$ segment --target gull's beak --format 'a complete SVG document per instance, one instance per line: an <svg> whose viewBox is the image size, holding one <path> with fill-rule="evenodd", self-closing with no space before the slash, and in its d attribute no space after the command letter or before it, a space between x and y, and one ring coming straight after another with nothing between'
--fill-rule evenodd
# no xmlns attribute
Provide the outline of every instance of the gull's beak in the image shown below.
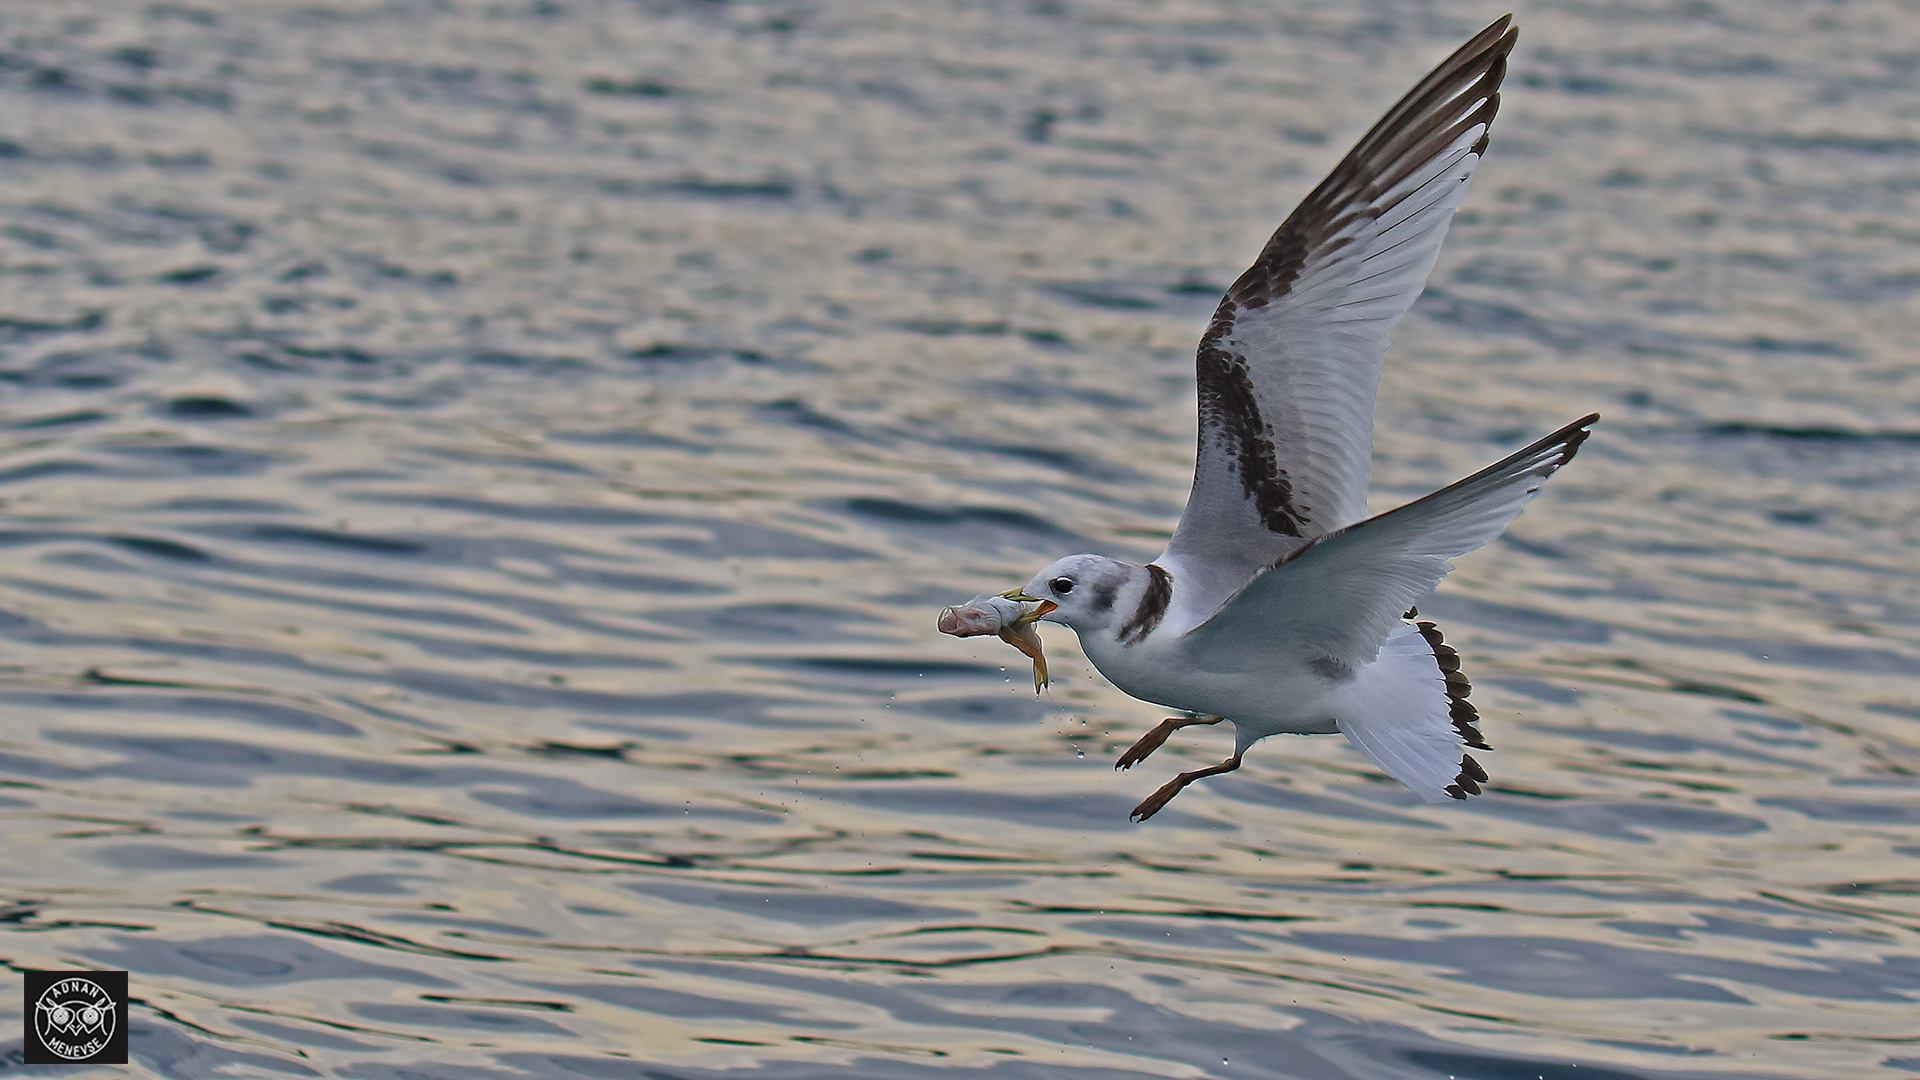
<svg viewBox="0 0 1920 1080"><path fill-rule="evenodd" d="M1059 606L1052 601L1042 600L1037 608L1020 616L1016 621L1016 625L1025 625L1036 621L1057 608Z"/></svg>
<svg viewBox="0 0 1920 1080"><path fill-rule="evenodd" d="M1039 606L1033 610L1022 614L1015 622L1015 626L1026 625L1036 621L1048 613L1056 609L1058 605L1051 601L1029 596L1019 589L1015 589L1002 594L1003 597L1022 602L1037 603Z"/></svg>

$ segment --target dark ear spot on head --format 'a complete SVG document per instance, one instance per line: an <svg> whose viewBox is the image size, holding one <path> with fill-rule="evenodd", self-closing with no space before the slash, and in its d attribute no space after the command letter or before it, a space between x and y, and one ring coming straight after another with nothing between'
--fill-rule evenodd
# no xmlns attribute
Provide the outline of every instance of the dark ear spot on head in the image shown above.
<svg viewBox="0 0 1920 1080"><path fill-rule="evenodd" d="M1094 585L1089 601L1091 609L1096 612L1107 612L1114 606L1121 580L1118 576L1104 577Z"/></svg>

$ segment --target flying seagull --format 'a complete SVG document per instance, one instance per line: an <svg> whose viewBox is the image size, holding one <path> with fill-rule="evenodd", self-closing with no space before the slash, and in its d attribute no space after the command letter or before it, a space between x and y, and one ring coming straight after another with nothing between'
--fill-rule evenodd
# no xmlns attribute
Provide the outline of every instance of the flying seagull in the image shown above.
<svg viewBox="0 0 1920 1080"><path fill-rule="evenodd" d="M1421 291L1483 151L1516 32L1508 16L1496 21L1451 55L1396 104L1286 220L1220 303L1197 349L1199 451L1190 499L1167 549L1145 567L1088 553L1060 559L1005 598L1021 602L1020 624L1040 619L1072 627L1093 665L1124 693L1189 714L1164 720L1119 758L1117 769L1136 765L1185 725L1231 722L1237 734L1233 755L1217 765L1180 774L1133 809L1133 820L1148 819L1193 780L1236 770L1250 745L1273 734L1343 734L1377 766L1431 802L1477 794L1488 776L1466 748L1485 748L1458 658L1433 622L1417 621L1413 605L1452 569L1451 561L1497 538L1553 472L1572 458L1599 416L1588 415L1468 478L1393 511L1365 520L1374 400L1390 332Z"/></svg>

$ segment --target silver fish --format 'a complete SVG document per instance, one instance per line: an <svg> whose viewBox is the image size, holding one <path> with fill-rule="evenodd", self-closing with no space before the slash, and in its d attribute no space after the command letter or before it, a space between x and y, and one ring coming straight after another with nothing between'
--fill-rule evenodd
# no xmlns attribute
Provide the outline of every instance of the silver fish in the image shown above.
<svg viewBox="0 0 1920 1080"><path fill-rule="evenodd" d="M977 596L960 606L942 608L937 624L940 632L959 637L994 634L1032 659L1036 694L1048 684L1048 674L1040 637L1034 624L1037 619L1055 606L1051 601L1040 601L1033 607L1006 594Z"/></svg>

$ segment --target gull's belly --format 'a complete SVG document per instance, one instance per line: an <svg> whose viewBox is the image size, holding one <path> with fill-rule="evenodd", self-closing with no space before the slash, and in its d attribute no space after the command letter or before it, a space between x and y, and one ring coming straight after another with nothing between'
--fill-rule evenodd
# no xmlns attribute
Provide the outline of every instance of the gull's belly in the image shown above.
<svg viewBox="0 0 1920 1080"><path fill-rule="evenodd" d="M1177 648L1157 647L1151 638L1131 648L1114 642L1081 642L1090 660L1119 690L1142 700L1198 714L1226 716L1240 727L1276 733L1286 731L1332 731L1328 701L1334 686L1302 665L1280 665L1265 670L1224 672L1207 670Z"/></svg>

